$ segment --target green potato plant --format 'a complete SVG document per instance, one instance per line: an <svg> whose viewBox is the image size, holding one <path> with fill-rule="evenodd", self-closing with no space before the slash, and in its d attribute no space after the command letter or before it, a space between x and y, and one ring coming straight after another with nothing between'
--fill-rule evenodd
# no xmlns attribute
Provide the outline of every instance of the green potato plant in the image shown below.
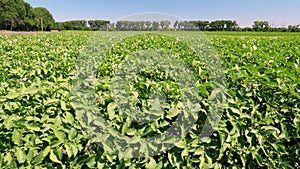
<svg viewBox="0 0 300 169"><path fill-rule="evenodd" d="M93 32L77 32L68 31L52 34L25 35L11 36L0 36L0 168L300 168L300 153L300 67L300 36L266 36L262 34L253 36L245 34L244 36L231 34L211 33L207 36L219 54L224 68L227 82L226 87L227 106L217 129L209 139L200 143L198 138L206 118L209 102L208 98L211 91L211 85L206 71L199 59L186 57L185 61L194 72L199 90L201 108L198 119L184 139L169 151L159 156L131 159L118 157L105 151L96 144L92 142L81 126L76 115L72 99L72 79L76 60L88 39L92 36ZM99 65L98 73L97 96L101 112L106 115L107 119L112 126L121 133L130 136L147 136L163 132L172 122L176 116L176 103L180 102L178 88L169 72L158 71L154 69L148 70L140 74L130 90L130 96L135 101L135 106L143 110L148 106L144 100L148 99L149 87L155 88L166 91L170 104L170 111L158 121L143 125L134 124L127 121L115 111L110 92L111 88L110 83L111 74L114 70L114 65L120 63L120 58L125 57L129 51L144 46L132 46L133 42L129 40L117 45L108 52L107 60L104 65ZM181 48L174 48L174 44L165 42L158 38L147 45L158 46L165 45L170 51L181 52L183 56L189 56L183 49L187 47L181 44ZM198 32L173 32L169 34L180 34L192 40ZM101 32L105 36L119 36L125 32L115 32L111 33ZM148 42L150 36L144 35L139 39Z"/></svg>

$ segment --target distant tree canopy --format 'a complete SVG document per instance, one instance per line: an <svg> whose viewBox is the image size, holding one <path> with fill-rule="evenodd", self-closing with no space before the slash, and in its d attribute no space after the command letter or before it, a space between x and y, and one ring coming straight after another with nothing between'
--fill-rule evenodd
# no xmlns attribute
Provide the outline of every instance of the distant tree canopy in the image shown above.
<svg viewBox="0 0 300 169"><path fill-rule="evenodd" d="M103 29L107 29L109 27L110 21L100 20L89 20L88 23L90 28L96 30Z"/></svg>
<svg viewBox="0 0 300 169"><path fill-rule="evenodd" d="M41 31L45 30L43 29L50 30L55 27L55 20L54 20L52 15L46 8L38 7L39 8L34 8L33 10L36 18L38 19L40 24L39 25L39 30L43 30Z"/></svg>
<svg viewBox="0 0 300 169"><path fill-rule="evenodd" d="M300 32L300 25L290 25L286 28L272 28L268 21L254 21L252 27L240 28L236 21L230 20L203 21L199 20L187 21L176 21L173 23L167 20L157 21L118 21L115 23L105 20L76 20L61 22L55 22L55 21L51 13L45 8L40 7L34 8L28 3L27 3L22 0L0 0L0 30L25 31L39 31L55 29L62 30L107 30L114 31L112 30L123 31L151 31L164 30L187 31L263 31Z"/></svg>
<svg viewBox="0 0 300 169"><path fill-rule="evenodd" d="M87 22L84 20L72 20L74 21L58 22L56 24L56 29L61 30L85 30L87 26Z"/></svg>
<svg viewBox="0 0 300 169"><path fill-rule="evenodd" d="M56 23L56 29L61 30L106 30L110 29L115 26L114 25L109 23L111 22L110 21L102 20L87 20L89 21L83 20L71 20L73 21L57 22Z"/></svg>
<svg viewBox="0 0 300 169"><path fill-rule="evenodd" d="M199 20L189 21L178 21L178 20L173 23L169 21L165 20L159 21L128 21L122 20L115 23L110 23L110 21L100 20L87 20L89 21L81 20L72 20L74 21L58 22L56 24L56 29L63 30L106 30L115 31L113 30L120 31L154 31L163 30L186 31L267 31L288 32L286 31L293 32L300 32L300 25L289 25L288 28L272 28L267 21L254 21L252 27L240 28L236 21L230 20L203 21Z"/></svg>
<svg viewBox="0 0 300 169"><path fill-rule="evenodd" d="M141 31L139 30L146 31L167 30L174 29L174 30L195 31L203 31L207 30L218 31L229 31L234 30L238 28L238 25L236 21L226 20L219 20L211 22L207 21L175 21L175 22L172 29L171 26L171 22L166 20L165 20L157 22L158 21L118 21L115 28L116 30L125 31Z"/></svg>
<svg viewBox="0 0 300 169"><path fill-rule="evenodd" d="M163 27L162 28L166 27L165 26L163 21L160 23L155 21L117 21L115 25L115 29L119 31L156 31L160 29L160 26L162 22L163 23Z"/></svg>
<svg viewBox="0 0 300 169"><path fill-rule="evenodd" d="M226 20L218 20L210 22L208 21L176 21L174 25L174 28L177 30L196 31L232 31L237 29L238 27L238 25L236 21Z"/></svg>
<svg viewBox="0 0 300 169"><path fill-rule="evenodd" d="M300 25L289 25L287 30L291 32L300 32Z"/></svg>
<svg viewBox="0 0 300 169"><path fill-rule="evenodd" d="M269 31L270 27L269 23L267 22L269 21L254 21L253 29L256 31Z"/></svg>
<svg viewBox="0 0 300 169"><path fill-rule="evenodd" d="M55 22L51 13L45 8L33 8L30 4L25 2L22 0L0 0L0 29L3 30L25 31L29 31L46 30L50 30L55 27Z"/></svg>

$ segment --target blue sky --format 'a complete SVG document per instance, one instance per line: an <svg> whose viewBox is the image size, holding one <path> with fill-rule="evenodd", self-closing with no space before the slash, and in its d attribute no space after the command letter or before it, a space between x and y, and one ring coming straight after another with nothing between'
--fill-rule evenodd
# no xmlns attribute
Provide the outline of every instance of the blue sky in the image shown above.
<svg viewBox="0 0 300 169"><path fill-rule="evenodd" d="M286 26L290 24L300 24L300 0L104 0L28 0L24 0L29 3L34 7L46 7L53 15L56 21L61 21L79 19L105 19L113 21L121 17L135 13L150 12L160 12L172 14L188 20L208 20L227 19L236 20L242 27L251 26L254 20L268 20L272 26Z"/></svg>

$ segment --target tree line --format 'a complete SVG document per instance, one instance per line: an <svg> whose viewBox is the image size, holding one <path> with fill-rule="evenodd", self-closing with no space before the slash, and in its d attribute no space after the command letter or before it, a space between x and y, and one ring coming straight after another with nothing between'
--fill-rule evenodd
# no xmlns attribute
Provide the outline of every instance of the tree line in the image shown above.
<svg viewBox="0 0 300 169"><path fill-rule="evenodd" d="M52 30L55 26L55 21L53 18L52 14L45 8L37 7L38 8L33 8L30 4L25 2L22 0L0 0L0 30L24 31Z"/></svg>
<svg viewBox="0 0 300 169"><path fill-rule="evenodd" d="M56 21L55 28L55 29L60 30L109 30L107 29L112 30L110 29L114 26L110 24L110 21L102 20L87 20L89 21L83 20L71 20L73 21L57 22Z"/></svg>
<svg viewBox="0 0 300 169"><path fill-rule="evenodd" d="M74 21L58 22L56 24L56 29L61 30L99 30L122 31L151 31L164 30L168 30L199 31L231 31L236 30L239 28L236 21L226 20L219 20L211 22L207 21L177 21L172 25L171 21L166 20L158 21L118 21L115 23L111 23L110 21L100 20L91 20L87 21L83 20L72 20Z"/></svg>
<svg viewBox="0 0 300 169"><path fill-rule="evenodd" d="M270 31L293 32L300 32L300 25L290 25L286 28L275 28L270 25L268 21L254 21L252 27L240 28L236 21L230 20L202 21L198 20L194 21L176 21L173 23L167 20L157 21L118 21L115 23L105 20L76 20L61 22L55 22L55 21L51 13L45 8L40 7L34 8L28 3L27 3L22 0L0 0L0 30L25 31L41 31L45 30L48 31L53 29L62 30L95 30L118 31L155 31L162 30L185 31Z"/></svg>
<svg viewBox="0 0 300 169"><path fill-rule="evenodd" d="M183 31L261 31L270 32L274 31L281 32L300 32L300 25L290 25L286 28L275 28L270 25L268 21L254 21L252 27L241 28L236 21L230 20L203 21L197 20L199 21L176 21L173 23L167 20L157 21L118 21L115 23L111 23L110 21L102 20L91 20L87 21L83 20L73 20L75 21L57 22L55 29L62 30L93 30L116 31L156 31L160 30Z"/></svg>

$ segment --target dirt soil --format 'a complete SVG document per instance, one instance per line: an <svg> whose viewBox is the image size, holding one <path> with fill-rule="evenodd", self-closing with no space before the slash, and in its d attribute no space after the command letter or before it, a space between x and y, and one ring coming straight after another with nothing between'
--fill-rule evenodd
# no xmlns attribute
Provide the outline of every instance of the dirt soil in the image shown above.
<svg viewBox="0 0 300 169"><path fill-rule="evenodd" d="M5 31L1 32L0 30L0 35L21 35L34 34L49 33L51 32L21 32L9 31Z"/></svg>

